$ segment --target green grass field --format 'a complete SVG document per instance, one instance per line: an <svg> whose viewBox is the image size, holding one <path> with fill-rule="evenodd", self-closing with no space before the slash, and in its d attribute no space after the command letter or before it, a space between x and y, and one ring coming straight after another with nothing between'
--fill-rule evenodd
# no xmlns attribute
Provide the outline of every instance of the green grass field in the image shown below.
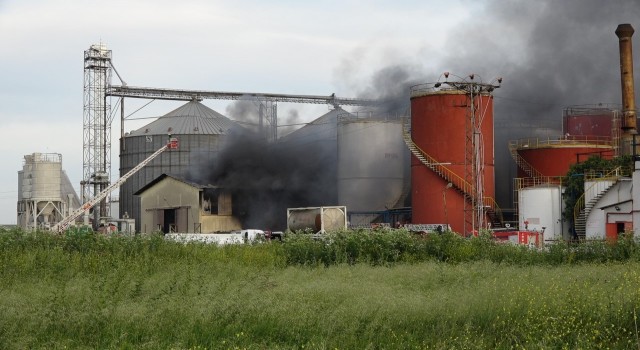
<svg viewBox="0 0 640 350"><path fill-rule="evenodd" d="M0 231L0 348L175 349L490 349L498 348L637 349L640 345L636 316L640 311L640 260L636 243L629 241L613 244L602 243L537 251L495 244L485 239L466 240L447 235L422 238L399 232L337 234L324 242L297 235L281 244L270 243L221 247L167 242L160 237L133 238L86 235L55 236Z"/></svg>

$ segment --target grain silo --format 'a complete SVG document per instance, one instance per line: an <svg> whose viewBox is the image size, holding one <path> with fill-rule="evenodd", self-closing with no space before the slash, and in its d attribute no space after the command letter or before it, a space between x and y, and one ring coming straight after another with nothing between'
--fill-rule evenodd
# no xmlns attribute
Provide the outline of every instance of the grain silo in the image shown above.
<svg viewBox="0 0 640 350"><path fill-rule="evenodd" d="M134 218L139 232L140 207L139 200L134 195L138 190L163 174L190 179L198 176L194 173L205 164L211 164L222 148L225 138L234 133L241 133L242 129L238 124L219 113L196 101L191 101L159 118L153 122L129 133L121 140L120 161L120 175L123 175L167 143L168 134L179 139L180 145L179 149L161 154L137 173L130 177L120 188L119 196L120 200L120 214Z"/></svg>
<svg viewBox="0 0 640 350"><path fill-rule="evenodd" d="M411 88L411 138L408 142L413 154L411 165L412 201L412 219L414 224L449 224L453 231L466 235L481 228L498 225L499 209L495 206L494 163L493 97L490 92L497 86L466 81L417 85Z"/></svg>
<svg viewBox="0 0 640 350"><path fill-rule="evenodd" d="M408 169L408 160L409 152L402 139L402 120L398 118L376 118L368 116L364 117L360 115L348 115L339 117L337 139L338 155L337 178L339 204L346 206L351 213L357 212L380 211L404 206L404 192L409 182Z"/></svg>

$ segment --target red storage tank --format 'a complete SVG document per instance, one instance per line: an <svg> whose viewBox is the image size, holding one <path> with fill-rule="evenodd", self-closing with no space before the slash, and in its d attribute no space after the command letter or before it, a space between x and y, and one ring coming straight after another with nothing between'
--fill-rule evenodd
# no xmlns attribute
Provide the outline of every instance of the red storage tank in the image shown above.
<svg viewBox="0 0 640 350"><path fill-rule="evenodd" d="M619 107L606 105L583 105L579 106L574 106L566 107L563 112L563 134L567 136L574 137L582 136L583 137L600 137L614 139L619 137L620 122L619 113Z"/></svg>
<svg viewBox="0 0 640 350"><path fill-rule="evenodd" d="M473 132L469 133L471 121L471 98L468 92L455 89L438 89L431 85L423 85L412 88L411 95L411 134L414 144L435 163L451 171L458 177L475 186L475 178L470 175L475 173L469 159L475 154L479 160L475 162L484 170L476 171L484 177L483 196L495 198L494 173L493 97L488 93L476 94L473 99L477 131L474 136ZM431 169L416 157L412 156L411 170L412 182L412 221L416 224L449 224L454 232L466 234L474 230L469 224L469 215L473 215L471 204L465 197L464 192L456 181ZM469 140L475 137L479 146L478 152L474 152L474 148Z"/></svg>
<svg viewBox="0 0 640 350"><path fill-rule="evenodd" d="M571 165L576 163L585 161L590 157L595 155L607 159L611 159L615 153L614 147L610 138L604 137L582 137L564 136L554 139L550 138L544 139L538 138L534 138L512 141L512 145L515 145L518 155L536 170L540 174L537 176L550 177L561 177L566 175ZM518 177L523 178L532 177L520 167L518 167Z"/></svg>

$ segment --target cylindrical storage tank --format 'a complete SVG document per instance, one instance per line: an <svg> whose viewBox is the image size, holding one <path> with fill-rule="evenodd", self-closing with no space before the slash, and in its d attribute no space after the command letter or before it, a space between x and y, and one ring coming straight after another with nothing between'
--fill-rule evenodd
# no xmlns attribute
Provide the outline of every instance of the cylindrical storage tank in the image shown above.
<svg viewBox="0 0 640 350"><path fill-rule="evenodd" d="M22 175L23 175L22 188L23 198L37 201L41 200L48 201L59 201L61 198L61 184L62 162L60 154L49 154L35 153L30 155L26 155Z"/></svg>
<svg viewBox="0 0 640 350"><path fill-rule="evenodd" d="M402 139L402 120L383 120L379 119L346 117L339 120L338 127L338 203L347 207L349 212L360 211L380 211L396 207L402 196L405 173L405 161L408 150Z"/></svg>
<svg viewBox="0 0 640 350"><path fill-rule="evenodd" d="M564 203L562 197L563 187L559 185L548 184L524 188L518 191L519 219L519 226L520 230L526 230L543 232L544 243L547 243L570 238L568 223L563 218Z"/></svg>
<svg viewBox="0 0 640 350"><path fill-rule="evenodd" d="M488 94L474 95L473 101L468 93L454 89L415 88L411 92L411 136L414 144L435 161L438 167L445 167L472 185L476 177L472 166L472 158L481 159L475 162L482 171L476 171L483 176L483 196L495 198L494 169L493 97ZM411 162L412 201L412 221L416 224L449 224L454 232L465 234L472 230L465 215L470 215L471 205L461 190L447 185L452 181L432 170L414 155ZM471 109L472 101L475 113L476 133L471 124ZM473 138L477 147L473 147Z"/></svg>
<svg viewBox="0 0 640 350"><path fill-rule="evenodd" d="M286 149L286 153L294 157L300 157L317 166L317 180L313 181L315 186L322 186L322 193L316 193L310 198L305 198L305 202L290 203L290 206L320 206L343 205L338 200L337 180L338 156L338 119L351 114L338 107L319 117L302 127L284 136L278 140L278 147Z"/></svg>
<svg viewBox="0 0 640 350"><path fill-rule="evenodd" d="M610 141L579 141L562 139L554 140L529 139L519 141L517 152L519 156L523 159L543 176L552 177L565 176L572 164L585 161L590 157L596 155L608 159L612 158L615 153ZM518 177L530 177L520 166L518 169Z"/></svg>
<svg viewBox="0 0 640 350"><path fill-rule="evenodd" d="M120 187L119 194L120 205L119 210L121 216L125 215L136 220L136 230L140 233L140 207L139 198L133 195L140 189L161 175L166 174L194 181L201 180L203 169L214 161L222 147L225 138L242 128L235 122L196 101L191 101L149 124L127 134L121 142L120 157L120 177L130 170L163 146L169 141L168 134L179 140L179 148L165 151L131 177Z"/></svg>
<svg viewBox="0 0 640 350"><path fill-rule="evenodd" d="M321 207L299 208L289 208L287 211L287 228L292 231L305 230L309 229L315 233L323 231L332 231L344 229L346 228L346 218L347 216L346 207L342 206L337 206L333 207Z"/></svg>
<svg viewBox="0 0 640 350"><path fill-rule="evenodd" d="M573 138L577 140L581 138L602 139L611 140L619 130L620 126L618 114L618 109L613 106L609 107L593 106L572 106L564 109L563 116L563 135L569 138Z"/></svg>

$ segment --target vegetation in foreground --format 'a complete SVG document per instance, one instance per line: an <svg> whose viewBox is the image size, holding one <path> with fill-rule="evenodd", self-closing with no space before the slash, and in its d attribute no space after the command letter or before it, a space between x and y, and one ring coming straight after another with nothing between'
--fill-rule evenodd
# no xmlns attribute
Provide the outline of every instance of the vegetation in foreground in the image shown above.
<svg viewBox="0 0 640 350"><path fill-rule="evenodd" d="M401 231L335 233L320 241L304 235L292 235L282 244L220 246L170 243L158 236L130 238L76 234L56 236L9 231L0 233L0 348L164 348L185 349L284 348L288 349L439 348L639 348L637 321L640 304L640 256L637 245L632 239L614 243L592 243L574 247L560 245L541 251L497 244L485 238L467 240L449 234L420 237Z"/></svg>

